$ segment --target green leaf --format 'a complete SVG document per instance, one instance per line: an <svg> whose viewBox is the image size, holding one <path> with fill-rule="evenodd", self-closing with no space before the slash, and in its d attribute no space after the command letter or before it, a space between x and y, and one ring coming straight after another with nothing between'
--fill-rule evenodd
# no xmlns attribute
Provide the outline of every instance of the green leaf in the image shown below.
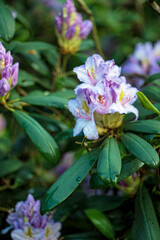
<svg viewBox="0 0 160 240"><path fill-rule="evenodd" d="M116 183L118 179L118 175L120 174L121 168L121 158L119 150L117 143L114 138L107 138L104 143L104 145L102 151L101 151L97 166L97 172L102 181L107 184L114 184Z"/></svg>
<svg viewBox="0 0 160 240"><path fill-rule="evenodd" d="M160 73L156 73L156 74L150 76L146 79L145 84L146 85L149 83L154 81L160 79Z"/></svg>
<svg viewBox="0 0 160 240"><path fill-rule="evenodd" d="M23 163L18 160L14 159L12 160L4 160L0 162L0 167L1 165L0 170L0 177L3 177L7 175L20 169L23 165Z"/></svg>
<svg viewBox="0 0 160 240"><path fill-rule="evenodd" d="M23 87L30 87L35 85L35 77L27 72L23 70L19 70L18 81L18 85L19 85Z"/></svg>
<svg viewBox="0 0 160 240"><path fill-rule="evenodd" d="M79 51L85 51L92 50L94 47L94 41L91 39L85 39L87 40L83 40L79 48Z"/></svg>
<svg viewBox="0 0 160 240"><path fill-rule="evenodd" d="M60 204L63 201L75 190L87 175L88 173L95 163L98 157L100 149L94 149L94 150L84 155L75 162L71 167L66 170L50 188L46 193L42 202L41 207L41 211L43 214L48 211Z"/></svg>
<svg viewBox="0 0 160 240"><path fill-rule="evenodd" d="M106 188L106 186L104 182L102 182L98 174L96 172L92 174L90 181L90 188L93 189Z"/></svg>
<svg viewBox="0 0 160 240"><path fill-rule="evenodd" d="M34 55L27 53L23 53L25 52L21 53L21 55L23 58L23 59L26 63L26 64L30 66L36 71L40 74L44 76L48 76L50 73L49 69L47 65L46 63L45 65L45 61L44 63L40 58L35 55Z"/></svg>
<svg viewBox="0 0 160 240"><path fill-rule="evenodd" d="M142 106L138 100L137 101L134 105L138 110L139 112L139 117L137 118L141 119L145 119L147 116L155 114L156 113L152 110L147 110ZM155 108L157 108L159 112L160 110L160 103L156 103L154 104Z"/></svg>
<svg viewBox="0 0 160 240"><path fill-rule="evenodd" d="M90 220L99 231L105 236L110 239L115 239L115 235L113 227L110 221L107 216L100 211L96 209L87 209L86 208L85 213Z"/></svg>
<svg viewBox="0 0 160 240"><path fill-rule="evenodd" d="M146 109L154 112L158 114L159 116L160 114L160 112L149 100L142 92L138 92L137 95L140 102L142 106Z"/></svg>
<svg viewBox="0 0 160 240"><path fill-rule="evenodd" d="M32 96L29 95L25 97L22 97L20 100L23 102L25 102L29 104L38 106L51 107L63 109L68 109L68 100L64 98L56 96L53 95L55 94L51 94L47 96L46 95L42 95Z"/></svg>
<svg viewBox="0 0 160 240"><path fill-rule="evenodd" d="M17 20L25 27L22 29L27 28L29 30L31 30L31 27L29 22L28 19L27 20L23 14L22 16L23 12L21 15L21 13L17 11L18 10L11 7L10 8L12 12L13 10L16 14L16 22Z"/></svg>
<svg viewBox="0 0 160 240"><path fill-rule="evenodd" d="M68 130L68 126L65 123L58 120L53 119L52 116L50 117L34 113L30 113L30 116L36 119L42 126L45 125L43 126L48 126L47 130L48 129L50 128L49 132L50 131L54 131L55 130L51 130L53 129L51 128L56 129L58 130L58 133L65 130ZM55 137L55 141L57 136L57 134Z"/></svg>
<svg viewBox="0 0 160 240"><path fill-rule="evenodd" d="M37 41L31 42L21 42L15 41L11 44L14 44L14 47L12 51L15 53L22 53L27 52L31 50L39 51L42 50L54 49L56 48L52 45L48 43Z"/></svg>
<svg viewBox="0 0 160 240"><path fill-rule="evenodd" d="M146 189L147 188L145 188L141 186L139 189L139 191L136 198L135 209L135 220L133 225L132 234L133 240L156 240L160 239L160 231L154 208L150 197Z"/></svg>
<svg viewBox="0 0 160 240"><path fill-rule="evenodd" d="M59 159L59 150L57 145L54 139L50 136L48 132L44 130L44 128L35 120L27 114L23 112L17 110L13 112L13 114L14 116L19 123L24 129L28 135L31 139L34 144L43 155L49 162L56 165Z"/></svg>
<svg viewBox="0 0 160 240"><path fill-rule="evenodd" d="M56 211L54 215L54 220L57 221L63 222L69 217L78 209L82 208L84 205L85 200L86 202L86 194L82 192L74 192L72 195L56 208Z"/></svg>
<svg viewBox="0 0 160 240"><path fill-rule="evenodd" d="M92 196L88 198L87 204L85 208L95 208L103 212L105 212L110 211L119 207L124 203L125 199L124 197L118 196L108 196L96 195L98 196L94 195L96 196Z"/></svg>
<svg viewBox="0 0 160 240"><path fill-rule="evenodd" d="M147 142L143 139L136 135L131 133L126 133L121 136L121 139L123 143L128 150L130 152L139 159L143 162L147 164L149 166L155 168L159 165L159 157L157 153L153 147Z"/></svg>
<svg viewBox="0 0 160 240"><path fill-rule="evenodd" d="M14 18L13 18L11 13L7 6L6 6L2 0L0 0L0 37L6 41L8 41L12 39L14 35L15 31L15 22Z"/></svg>
<svg viewBox="0 0 160 240"><path fill-rule="evenodd" d="M59 97L63 96L63 98L68 99L68 100L74 98L76 98L76 96L74 92L74 90L68 89L61 89L63 90L59 90L53 93L53 95Z"/></svg>
<svg viewBox="0 0 160 240"><path fill-rule="evenodd" d="M52 49L44 50L42 51L42 55L46 58L47 62L52 66L55 66L56 67L58 56L58 51L54 45L54 48Z"/></svg>
<svg viewBox="0 0 160 240"><path fill-rule="evenodd" d="M123 127L124 130L128 130L133 131L145 133L160 134L160 125L159 121L155 120L142 120L140 121L139 121L128 123L125 125Z"/></svg>
<svg viewBox="0 0 160 240"><path fill-rule="evenodd" d="M100 237L98 233L93 231L91 232L80 233L68 235L64 236L63 240L99 240Z"/></svg>
<svg viewBox="0 0 160 240"><path fill-rule="evenodd" d="M158 102L160 102L160 88L156 86L155 86L151 85L153 86L148 86L143 89L143 92L148 98Z"/></svg>
<svg viewBox="0 0 160 240"><path fill-rule="evenodd" d="M120 181L130 176L139 170L139 169L145 164L138 159L132 157L134 156L126 156L122 161L122 167L121 172L118 178L118 181Z"/></svg>

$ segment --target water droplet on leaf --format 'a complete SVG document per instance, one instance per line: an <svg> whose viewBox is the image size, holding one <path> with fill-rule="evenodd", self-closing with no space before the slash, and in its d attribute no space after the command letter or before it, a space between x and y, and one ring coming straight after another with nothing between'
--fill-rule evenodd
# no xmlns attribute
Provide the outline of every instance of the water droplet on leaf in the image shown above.
<svg viewBox="0 0 160 240"><path fill-rule="evenodd" d="M80 176L79 178L78 176L76 179L77 182L80 182L81 180Z"/></svg>

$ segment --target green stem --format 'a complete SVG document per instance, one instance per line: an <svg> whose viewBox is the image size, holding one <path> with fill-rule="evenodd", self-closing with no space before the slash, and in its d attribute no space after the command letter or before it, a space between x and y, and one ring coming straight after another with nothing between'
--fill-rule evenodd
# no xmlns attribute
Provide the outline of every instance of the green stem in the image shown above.
<svg viewBox="0 0 160 240"><path fill-rule="evenodd" d="M101 46L99 38L97 29L95 21L93 15L92 11L90 10L84 0L77 0L81 6L84 12L88 15L90 20L92 21L93 27L93 36L96 48L98 53L104 58L104 56Z"/></svg>
<svg viewBox="0 0 160 240"><path fill-rule="evenodd" d="M6 109L13 112L14 110L14 109L7 105L5 101L3 104Z"/></svg>
<svg viewBox="0 0 160 240"><path fill-rule="evenodd" d="M149 4L154 11L159 15L160 15L160 6L153 0L149 0Z"/></svg>
<svg viewBox="0 0 160 240"><path fill-rule="evenodd" d="M9 213L9 209L2 207L0 207L0 211L7 212Z"/></svg>
<svg viewBox="0 0 160 240"><path fill-rule="evenodd" d="M64 55L63 61L62 72L65 73L66 71L68 60L70 56L71 55Z"/></svg>
<svg viewBox="0 0 160 240"><path fill-rule="evenodd" d="M61 54L60 51L58 55L57 64L55 70L53 73L52 86L51 92L54 92L56 87L56 81L60 71L61 63Z"/></svg>

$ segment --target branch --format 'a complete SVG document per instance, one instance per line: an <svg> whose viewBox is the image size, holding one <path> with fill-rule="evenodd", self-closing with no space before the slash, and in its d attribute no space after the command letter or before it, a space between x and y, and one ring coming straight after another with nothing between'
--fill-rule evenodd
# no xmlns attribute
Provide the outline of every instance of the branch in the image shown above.
<svg viewBox="0 0 160 240"><path fill-rule="evenodd" d="M153 0L149 0L149 4L154 11L159 15L160 15L160 6Z"/></svg>
<svg viewBox="0 0 160 240"><path fill-rule="evenodd" d="M83 10L88 16L91 21L92 21L93 25L93 36L96 48L99 54L104 58L104 56L101 46L99 38L97 29L96 25L92 12L88 7L84 0L77 0L81 6Z"/></svg>

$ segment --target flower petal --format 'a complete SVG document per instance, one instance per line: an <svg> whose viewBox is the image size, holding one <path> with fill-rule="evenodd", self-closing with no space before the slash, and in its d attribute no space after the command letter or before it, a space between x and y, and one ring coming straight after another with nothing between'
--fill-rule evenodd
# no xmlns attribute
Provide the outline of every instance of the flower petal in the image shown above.
<svg viewBox="0 0 160 240"><path fill-rule="evenodd" d="M82 82L86 83L90 83L90 81L87 74L85 67L85 65L80 65L82 66L76 67L74 68L73 71L74 72L77 74L77 78Z"/></svg>

